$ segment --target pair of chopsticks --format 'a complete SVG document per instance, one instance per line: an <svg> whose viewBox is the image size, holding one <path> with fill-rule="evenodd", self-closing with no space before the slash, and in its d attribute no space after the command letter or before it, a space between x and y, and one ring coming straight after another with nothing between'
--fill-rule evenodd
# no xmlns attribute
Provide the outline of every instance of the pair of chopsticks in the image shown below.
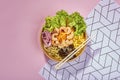
<svg viewBox="0 0 120 80"><path fill-rule="evenodd" d="M55 65L55 69L58 69L69 60L81 49L93 38L95 37L95 35L91 37L89 37L78 47L67 56L57 64Z"/></svg>

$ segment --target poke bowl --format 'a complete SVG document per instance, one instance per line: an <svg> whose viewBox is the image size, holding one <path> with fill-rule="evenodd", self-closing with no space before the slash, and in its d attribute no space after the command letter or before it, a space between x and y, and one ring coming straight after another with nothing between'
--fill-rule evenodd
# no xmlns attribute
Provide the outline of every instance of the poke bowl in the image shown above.
<svg viewBox="0 0 120 80"><path fill-rule="evenodd" d="M68 14L65 10L61 10L56 12L56 15L52 16L48 16L45 18L45 22L43 24L42 29L40 33L40 44L43 51L46 56L50 59L58 62L65 58L68 55L80 45L87 39L86 29L86 25L84 19L80 14L79 12L74 12L70 14ZM85 45L83 48L79 50L80 51L76 53L69 61L71 61L75 59L81 55L79 54L82 54L85 49Z"/></svg>

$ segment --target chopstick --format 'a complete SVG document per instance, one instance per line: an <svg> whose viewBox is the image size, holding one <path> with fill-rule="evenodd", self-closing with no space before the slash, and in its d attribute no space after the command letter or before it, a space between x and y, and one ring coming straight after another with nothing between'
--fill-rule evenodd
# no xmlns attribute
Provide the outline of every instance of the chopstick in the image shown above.
<svg viewBox="0 0 120 80"><path fill-rule="evenodd" d="M91 40L91 38L95 37L95 35L91 37L86 38L88 39L86 40L78 47L67 56L57 64L55 66L56 69L58 69L65 63L70 59L81 49Z"/></svg>

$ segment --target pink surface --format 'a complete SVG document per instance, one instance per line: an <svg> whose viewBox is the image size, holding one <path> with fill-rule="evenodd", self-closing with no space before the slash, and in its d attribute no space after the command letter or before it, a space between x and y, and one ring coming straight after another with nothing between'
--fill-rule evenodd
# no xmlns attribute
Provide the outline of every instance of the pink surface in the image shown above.
<svg viewBox="0 0 120 80"><path fill-rule="evenodd" d="M120 0L114 0L119 4L120 4Z"/></svg>
<svg viewBox="0 0 120 80"><path fill-rule="evenodd" d="M85 18L87 15L93 7L97 4L99 0L89 0L89 3L88 0L0 0L0 80L43 80L38 73L39 71L46 62L47 61L44 55L41 51L39 43L39 36L40 28L42 24L43 20L45 16L54 14L57 10L62 9L64 9L68 11L68 12L79 11ZM119 0L116 1L120 2Z"/></svg>

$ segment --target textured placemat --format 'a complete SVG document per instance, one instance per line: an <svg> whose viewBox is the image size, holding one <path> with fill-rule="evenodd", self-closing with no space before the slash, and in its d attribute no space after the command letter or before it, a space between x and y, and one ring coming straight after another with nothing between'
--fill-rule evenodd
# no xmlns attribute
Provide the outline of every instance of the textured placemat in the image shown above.
<svg viewBox="0 0 120 80"><path fill-rule="evenodd" d="M42 69L39 73L47 80L112 80L120 80L120 6L112 0L101 0L97 6L93 9L86 19L87 27L87 33L89 36L95 34L96 34L96 37L87 45L86 49L82 55L74 61L67 63L59 70L55 70L54 68L55 62L50 60L48 62Z"/></svg>

